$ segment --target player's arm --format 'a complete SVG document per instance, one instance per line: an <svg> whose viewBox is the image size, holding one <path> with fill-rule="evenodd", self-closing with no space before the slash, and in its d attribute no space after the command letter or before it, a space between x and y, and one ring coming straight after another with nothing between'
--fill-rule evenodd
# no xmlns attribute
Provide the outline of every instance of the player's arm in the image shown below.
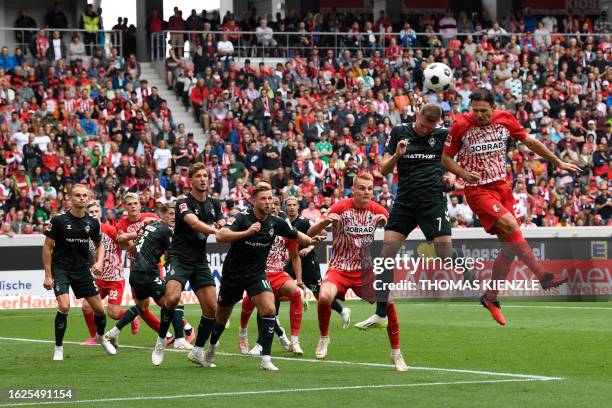
<svg viewBox="0 0 612 408"><path fill-rule="evenodd" d="M400 132L400 128L395 128L391 131L382 164L380 171L384 177L392 172L396 165L398 160L406 153L407 146L407 142L401 138Z"/></svg>
<svg viewBox="0 0 612 408"><path fill-rule="evenodd" d="M53 288L53 279L51 269L52 252L55 244L55 240L47 236L45 239L42 253L44 269L44 281L43 285L45 289L50 290Z"/></svg>
<svg viewBox="0 0 612 408"><path fill-rule="evenodd" d="M299 287L304 288L302 273L301 262L300 256L298 252L299 247L294 243L292 247L290 244L289 253L291 262L296 278L296 282Z"/></svg>
<svg viewBox="0 0 612 408"><path fill-rule="evenodd" d="M222 242L229 243L243 239L259 231L262 225L258 222L251 224L247 229L244 223L244 214L238 213L235 217L231 217L223 227L215 232L217 242Z"/></svg>
<svg viewBox="0 0 612 408"><path fill-rule="evenodd" d="M210 226L199 220L195 214L188 214L183 217L183 219L188 226L195 231L200 232L206 234L216 234L217 228Z"/></svg>
<svg viewBox="0 0 612 408"><path fill-rule="evenodd" d="M100 273L102 272L104 259L105 251L104 247L101 241L97 241L99 242L94 242L94 244L96 251L96 261L92 267L92 272L96 273Z"/></svg>
<svg viewBox="0 0 612 408"><path fill-rule="evenodd" d="M332 219L322 218L318 220L309 228L307 235L311 237L318 235L318 234L326 229L333 221ZM303 245L306 246L308 245Z"/></svg>
<svg viewBox="0 0 612 408"><path fill-rule="evenodd" d="M319 243L323 240L325 239L326 235L314 234L314 236L310 236L310 234L307 235L301 232L297 231L297 236L294 240L301 246L306 247L313 246Z"/></svg>
<svg viewBox="0 0 612 408"><path fill-rule="evenodd" d="M574 164L563 161L547 148L545 145L532 136L528 135L522 141L529 149L557 167L572 173L580 172L582 169Z"/></svg>
<svg viewBox="0 0 612 408"><path fill-rule="evenodd" d="M471 183L477 183L481 179L480 175L476 172L469 172L462 168L454 159L454 158L447 153L443 151L442 158L442 166L447 170L457 176Z"/></svg>

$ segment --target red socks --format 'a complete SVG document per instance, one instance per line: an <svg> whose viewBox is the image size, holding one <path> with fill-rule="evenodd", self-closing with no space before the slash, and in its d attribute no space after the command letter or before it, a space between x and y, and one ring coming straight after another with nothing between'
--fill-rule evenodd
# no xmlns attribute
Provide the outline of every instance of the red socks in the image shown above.
<svg viewBox="0 0 612 408"><path fill-rule="evenodd" d="M150 328L156 332L159 332L160 326L160 321L154 313L153 313L148 309L145 311L140 310L140 315L141 317L146 323Z"/></svg>
<svg viewBox="0 0 612 408"><path fill-rule="evenodd" d="M95 337L96 333L96 326L94 320L94 315L93 311L88 313L84 312L83 310L83 315L91 338Z"/></svg>
<svg viewBox="0 0 612 408"><path fill-rule="evenodd" d="M400 333L398 317L396 309L395 304L391 303L387 307L387 313L388 323L387 332L391 348L392 349L400 349Z"/></svg>
<svg viewBox="0 0 612 408"><path fill-rule="evenodd" d="M291 336L299 336L300 331L303 312L303 306L301 294L300 290L296 290L290 297L290 316ZM329 323L329 317L328 320Z"/></svg>
<svg viewBox="0 0 612 408"><path fill-rule="evenodd" d="M541 280L544 274L544 272L534 255L532 249L526 241L520 229L517 229L507 237L512 249L512 250L525 265L527 265L537 278Z"/></svg>
<svg viewBox="0 0 612 408"><path fill-rule="evenodd" d="M507 276L514 258L514 255L508 254L508 250L501 249L498 254L494 261L492 268L492 280L498 281L501 280L505 280ZM495 301L499 292L498 290L486 290L486 296L488 300ZM503 246L508 244L502 243L502 247Z"/></svg>
<svg viewBox="0 0 612 408"><path fill-rule="evenodd" d="M321 336L329 336L329 328L331 313L331 304L323 304L320 302L318 302L317 309L318 313L319 327Z"/></svg>
<svg viewBox="0 0 612 408"><path fill-rule="evenodd" d="M248 322L253 311L255 307L255 305L250 301L250 297L246 294L243 298L242 303L242 309L240 319L240 328L245 330L248 326Z"/></svg>
<svg viewBox="0 0 612 408"><path fill-rule="evenodd" d="M117 319L116 320L122 319L121 318L126 312L128 310L124 309L120 309L119 311L119 315Z"/></svg>

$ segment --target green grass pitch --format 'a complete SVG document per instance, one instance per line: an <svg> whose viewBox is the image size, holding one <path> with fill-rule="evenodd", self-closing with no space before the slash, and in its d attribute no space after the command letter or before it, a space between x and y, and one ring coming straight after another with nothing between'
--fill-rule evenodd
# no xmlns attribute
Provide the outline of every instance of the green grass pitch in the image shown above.
<svg viewBox="0 0 612 408"><path fill-rule="evenodd" d="M152 367L150 355L156 336L142 321L139 335L133 336L127 326L122 333L117 357L107 356L99 346L85 347L70 343L82 341L87 335L80 309L72 308L69 318L63 362L52 362L54 310L0 311L0 369L1 407L29 402L7 399L7 389L73 388L75 398L70 404L61 402L52 406L123 407L163 407L183 405L214 407L256 406L277 407L442 407L609 407L612 388L612 303L581 303L504 301L502 306L509 325L499 327L477 302L403 302L398 305L404 357L412 369L404 373L395 372L390 364L386 331L360 332L353 328L342 330L339 315L332 313L328 360L321 362L313 360L318 331L315 303L305 312L301 340L305 355L302 359L282 352L275 338L272 358L281 371L260 372L258 359L239 355L237 348L239 305L235 308L229 328L223 334L215 369L204 369L188 362L185 352L167 352L162 367ZM345 302L352 310L352 324L372 314L373 307L361 302ZM199 319L198 306L186 306L186 317L196 327ZM288 329L288 303L282 303L281 324ZM256 325L253 317L250 323L250 345L256 340ZM34 339L42 342L27 342L22 339ZM115 323L109 319L107 330Z"/></svg>

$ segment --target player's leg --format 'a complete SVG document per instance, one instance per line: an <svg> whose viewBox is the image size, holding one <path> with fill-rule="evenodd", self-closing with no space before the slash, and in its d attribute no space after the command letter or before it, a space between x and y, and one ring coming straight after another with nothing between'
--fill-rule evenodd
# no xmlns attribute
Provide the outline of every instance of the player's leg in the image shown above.
<svg viewBox="0 0 612 408"><path fill-rule="evenodd" d="M209 338L213 328L217 305L216 298L216 291L215 286L211 285L198 288L195 292L201 307L201 316L198 327L194 346L200 350L196 350L196 353L200 353L205 344Z"/></svg>
<svg viewBox="0 0 612 408"><path fill-rule="evenodd" d="M407 371L408 367L404 359L400 349L400 332L398 316L395 304L392 302L388 304L387 309L388 324L387 331L391 349L391 359L394 364L397 371Z"/></svg>
<svg viewBox="0 0 612 408"><path fill-rule="evenodd" d="M175 309L178 305L184 284L182 281L175 279L171 279L166 282L165 289L165 301L162 305L160 315L160 325L156 342L152 355L152 363L157 366L162 364L166 345L166 337L168 330L174 319Z"/></svg>
<svg viewBox="0 0 612 408"><path fill-rule="evenodd" d="M239 339L238 343L241 354L248 354L249 350L248 337L248 322L253 311L255 306L250 300L250 298L248 295L244 295L241 305L240 327L239 332Z"/></svg>
<svg viewBox="0 0 612 408"><path fill-rule="evenodd" d="M55 347L53 360L58 361L63 360L63 340L67 326L67 319L70 308L70 298L68 292L68 285L66 284L66 293L57 293L62 290L57 290L58 284L54 275L54 288L56 292L56 298L58 306L54 323L55 333Z"/></svg>
<svg viewBox="0 0 612 408"><path fill-rule="evenodd" d="M85 299L82 304L82 311L85 322L90 336L88 339L81 343L81 345L97 345L95 339L96 327L94 321L94 314L88 302Z"/></svg>
<svg viewBox="0 0 612 408"><path fill-rule="evenodd" d="M276 323L274 299L274 296L272 292L267 290L263 290L256 294L252 294L252 300L260 315L259 336L262 348L262 359L261 368L265 370L275 371L279 369L273 365L271 359L271 351L274 332L274 327Z"/></svg>
<svg viewBox="0 0 612 408"><path fill-rule="evenodd" d="M121 304L125 287L125 283L124 279L119 281L114 281L106 282L108 302L107 311L108 316L114 320L118 320L125 314L126 310L121 308Z"/></svg>
<svg viewBox="0 0 612 408"><path fill-rule="evenodd" d="M302 294L294 280L287 275L288 280L285 281L280 288L279 292L281 296L287 296L290 300L290 318L291 336L290 351L297 355L304 355L299 343L299 335L301 326L303 311Z"/></svg>
<svg viewBox="0 0 612 408"><path fill-rule="evenodd" d="M394 206L395 214L393 218L390 215L388 224L385 231L382 249L379 257L384 260L388 258L395 258L399 250L409 233L417 225L412 221L402 223L399 218L398 212ZM387 306L390 291L384 285L383 289L377 291L376 298L376 313L363 321L355 324L355 327L362 330L367 330L373 328L380 328L387 327ZM384 283L391 283L393 279L395 268L384 268L385 262L382 262L383 268L383 272L377 277ZM403 217L411 220L413 217Z"/></svg>
<svg viewBox="0 0 612 408"><path fill-rule="evenodd" d="M103 303L100 297L97 293L87 297L86 300L91 306L94 313L94 320L96 327L96 334L95 339L109 355L116 355L116 349L104 336L106 324L106 316ZM75 290L75 295L79 296L76 292Z"/></svg>
<svg viewBox="0 0 612 408"><path fill-rule="evenodd" d="M330 342L329 337L329 323L331 315L331 304L338 294L338 283L331 279L329 275L336 272L328 271L328 275L325 282L321 286L317 303L317 308L320 334L320 338L315 353L316 358L322 359L326 358L328 346Z"/></svg>
<svg viewBox="0 0 612 408"><path fill-rule="evenodd" d="M126 309L113 328L104 335L111 343L116 348L118 348L118 339L120 332L126 325L130 324L141 314L142 310L148 309L149 298L147 295L146 297L142 296L140 299L135 296L134 299L137 304Z"/></svg>

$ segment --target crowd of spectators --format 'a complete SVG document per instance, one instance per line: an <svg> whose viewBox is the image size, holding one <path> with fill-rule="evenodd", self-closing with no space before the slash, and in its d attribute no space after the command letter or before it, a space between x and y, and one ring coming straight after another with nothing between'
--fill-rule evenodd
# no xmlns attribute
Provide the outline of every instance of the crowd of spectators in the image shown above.
<svg viewBox="0 0 612 408"><path fill-rule="evenodd" d="M606 18L515 15L498 22L483 16L423 16L394 25L383 13L374 23L363 16L307 14L303 19L290 12L286 19L257 19L249 13L239 22L230 14L203 18L193 10L189 26L178 9L167 24L155 13L147 24L150 30L174 28L227 31L226 35L194 35L196 50L187 61L180 54L185 35L170 37L170 56L165 60L168 85L200 122L203 129L189 129L174 121L168 105L140 74L139 66L133 55L124 60L114 48L110 56L95 48L91 60L67 60L38 52L38 58L10 54L5 46L0 54L0 167L0 220L3 234L41 232L47 219L68 206L66 196L72 184L80 182L89 186L104 207L104 222L113 223L122 215L121 197L126 191L138 192L143 210L154 210L158 204L174 200L188 189L187 167L198 160L209 166L211 193L221 199L224 214L247 207L252 186L261 179L269 181L278 197L297 196L304 216L314 218L339 199L349 196L353 176L364 171L374 175L375 199L390 209L397 189L397 174L382 176L380 167L389 133L395 124L412 122L422 103L438 103L444 112L443 124L450 128L455 114L467 112L470 92L478 86L494 90L499 108L513 112L524 127L563 159L577 163L585 170L575 177L553 168L520 145L509 143L507 157L508 175L517 199L516 212L525 226L612 225L610 146L612 119L612 45ZM310 47L307 54L297 51L277 64L237 62L228 51L240 33L256 27L302 31ZM423 69L434 60L448 64L455 72L455 85L446 93L430 93L423 89ZM449 197L449 212L455 227L479 226L462 196L462 180ZM344 50L331 49L315 31L346 29L359 33L372 31L375 47L367 34ZM204 131L206 143L199 147L192 133ZM458 33L470 34L459 40Z"/></svg>

